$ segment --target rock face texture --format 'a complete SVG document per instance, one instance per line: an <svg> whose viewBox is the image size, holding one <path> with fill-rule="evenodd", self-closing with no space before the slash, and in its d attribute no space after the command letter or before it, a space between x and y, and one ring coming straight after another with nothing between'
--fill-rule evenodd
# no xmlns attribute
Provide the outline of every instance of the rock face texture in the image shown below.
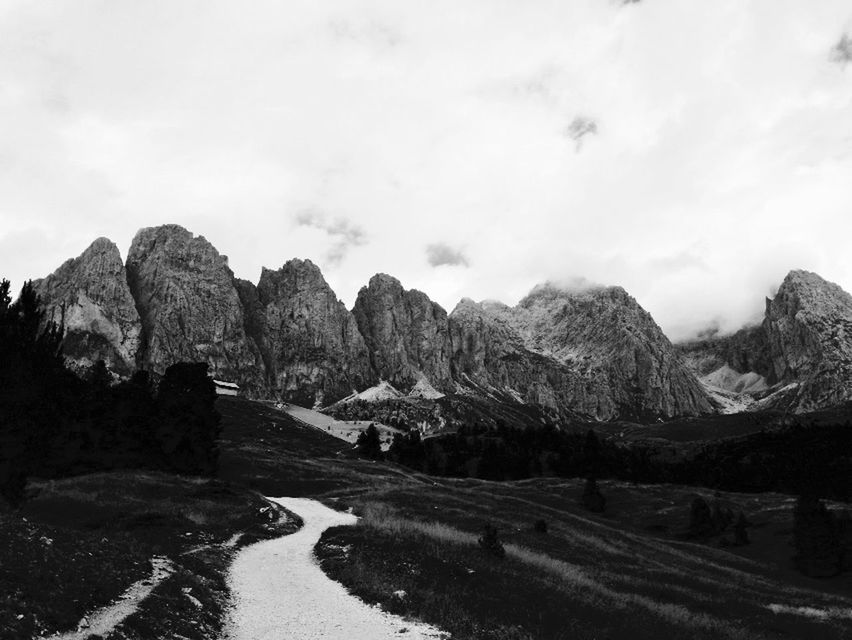
<svg viewBox="0 0 852 640"><path fill-rule="evenodd" d="M681 344L678 348L685 360L702 380L725 391L751 393L745 409L773 409L800 413L828 407L852 400L852 296L836 285L811 272L796 270L788 274L774 298L767 300L764 319L761 325L741 330L733 335ZM753 387L756 393L738 387L751 379L765 381ZM737 383L737 387L723 384L727 380Z"/></svg>
<svg viewBox="0 0 852 640"><path fill-rule="evenodd" d="M309 405L325 405L373 384L374 378L366 345L353 316L330 288L317 267L309 261L293 259L276 271L263 269L257 288L257 303L245 291L242 297L245 305L252 307L249 333L259 332L259 344L265 358L269 385L290 401Z"/></svg>
<svg viewBox="0 0 852 640"><path fill-rule="evenodd" d="M265 385L263 366L257 346L246 334L243 310L226 257L221 255L203 236L196 236L176 224L143 229L135 235L126 264L129 285L142 321L142 341L140 366L162 374L170 364L180 361L206 361L215 377L236 382L251 393L255 393Z"/></svg>
<svg viewBox="0 0 852 640"><path fill-rule="evenodd" d="M481 393L537 405L558 411L590 415L611 415L611 407L598 407L597 398L587 395L587 383L579 373L553 359L528 349L522 337L506 317L512 310L498 302L476 303L469 299L463 299L450 314L449 325L454 352L452 360L454 377L459 385Z"/></svg>
<svg viewBox="0 0 852 640"><path fill-rule="evenodd" d="M447 315L444 309L430 300L426 294L416 290L405 290L397 279L384 274L376 274L359 293L352 311L370 354L371 363L375 373L401 391L407 392L423 378L440 391L449 391L454 389L450 368L451 347Z"/></svg>
<svg viewBox="0 0 852 640"><path fill-rule="evenodd" d="M96 361L103 360L111 370L120 375L129 375L136 367L136 358L140 343L141 323L127 281L125 270L118 248L106 238L98 238L78 257L67 261L48 277L33 283L45 306L46 320L55 322L65 329L63 348L66 359L71 366L78 369L87 369Z"/></svg>
<svg viewBox="0 0 852 640"><path fill-rule="evenodd" d="M207 240L173 224L138 231L124 266L116 246L104 237L96 240L86 251L34 285L45 303L47 318L65 327L65 357L80 370L102 358L116 375L128 376L139 366L159 374L176 361L207 361L215 377L239 383L247 395L280 397L305 405L327 405L384 381L406 394L435 399L450 393L464 393L545 407L563 415L580 415L603 420L619 418L642 420L751 408L771 408L804 412L852 400L852 295L806 270L789 273L774 299L767 301L764 323L729 336L692 342L674 349L648 313L620 287L537 287L514 308L496 302L461 301L450 316L422 292L404 289L397 279L379 273L361 290L350 313L309 260L291 260L278 270L263 269L258 285L235 279L226 259Z"/></svg>
<svg viewBox="0 0 852 640"><path fill-rule="evenodd" d="M670 343L648 313L622 289L596 287L570 291L546 284L537 287L514 308L496 304L475 305L463 302L452 314L450 323L462 329L454 328L455 368L475 380L495 387L508 386L528 401L573 411L604 420L621 417L642 419L696 414L712 411L712 404L700 384L681 362Z"/></svg>
<svg viewBox="0 0 852 640"><path fill-rule="evenodd" d="M799 384L790 405L785 408L800 412L833 405L852 399L852 296L837 285L823 279L815 273L796 270L788 274L775 297L767 303L763 328L766 334L774 381Z"/></svg>
<svg viewBox="0 0 852 640"><path fill-rule="evenodd" d="M762 324L744 328L730 335L686 342L677 345L676 349L689 367L699 376L705 376L726 365L739 372L753 372L771 379L773 369L767 337Z"/></svg>

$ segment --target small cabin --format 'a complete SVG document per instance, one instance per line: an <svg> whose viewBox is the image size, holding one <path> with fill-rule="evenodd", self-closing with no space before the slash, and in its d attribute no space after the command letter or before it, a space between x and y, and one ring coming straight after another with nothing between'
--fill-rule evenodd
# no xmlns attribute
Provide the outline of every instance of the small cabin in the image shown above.
<svg viewBox="0 0 852 640"><path fill-rule="evenodd" d="M239 392L239 387L236 383L218 380L214 379L215 386L217 395L233 396L237 396Z"/></svg>

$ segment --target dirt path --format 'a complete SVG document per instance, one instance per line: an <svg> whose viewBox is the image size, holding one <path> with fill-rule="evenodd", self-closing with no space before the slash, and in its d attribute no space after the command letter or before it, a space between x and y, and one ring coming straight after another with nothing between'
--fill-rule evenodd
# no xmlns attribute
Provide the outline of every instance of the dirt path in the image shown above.
<svg viewBox="0 0 852 640"><path fill-rule="evenodd" d="M421 623L412 623L369 606L346 591L342 585L329 579L318 566L312 551L323 531L331 526L355 524L355 516L335 511L314 500L299 498L272 498L275 502L300 516L304 522L303 528L296 533L273 540L258 543L241 551L231 567L229 582L234 599L234 606L226 630L226 637L236 640L276 640L290 638L303 640L328 639L348 640L358 638L379 640L403 638L413 640L445 637L438 629Z"/></svg>
<svg viewBox="0 0 852 640"><path fill-rule="evenodd" d="M119 624L136 611L140 603L166 578L174 571L173 566L170 560L164 557L157 556L151 559L152 573L148 578L139 581L130 586L119 598L117 602L94 612L83 618L78 630L51 637L57 640L83 640L93 635L100 637L108 634Z"/></svg>

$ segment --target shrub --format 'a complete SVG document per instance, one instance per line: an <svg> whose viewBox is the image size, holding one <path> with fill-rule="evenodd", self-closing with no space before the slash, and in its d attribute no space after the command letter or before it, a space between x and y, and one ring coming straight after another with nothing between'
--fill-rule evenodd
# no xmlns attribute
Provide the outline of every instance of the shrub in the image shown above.
<svg viewBox="0 0 852 640"><path fill-rule="evenodd" d="M478 540L480 547L484 550L500 558L505 557L505 550L503 544L498 538L497 528L490 524L486 524L483 530L483 534Z"/></svg>
<svg viewBox="0 0 852 640"><path fill-rule="evenodd" d="M705 499L699 496L694 499L690 506L690 515L688 529L688 535L692 537L698 537L707 536L713 534L715 529L711 510Z"/></svg>
<svg viewBox="0 0 852 640"><path fill-rule="evenodd" d="M748 523L743 512L741 511L734 526L734 543L737 545L748 545L750 542L747 530Z"/></svg>
<svg viewBox="0 0 852 640"><path fill-rule="evenodd" d="M582 497L582 502L586 509L595 513L604 513L606 506L606 499L600 491L594 478L590 477L586 481Z"/></svg>

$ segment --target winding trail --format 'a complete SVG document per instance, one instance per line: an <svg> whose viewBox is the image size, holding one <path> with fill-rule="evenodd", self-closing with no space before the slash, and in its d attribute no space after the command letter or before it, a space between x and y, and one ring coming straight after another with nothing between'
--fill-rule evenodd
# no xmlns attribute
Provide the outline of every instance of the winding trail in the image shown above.
<svg viewBox="0 0 852 640"><path fill-rule="evenodd" d="M323 531L332 526L351 525L357 521L356 516L335 511L314 500L302 498L272 498L271 500L300 516L305 524L298 532L273 540L257 543L242 550L233 562L229 576L229 583L234 599L234 605L226 629L226 637L235 640L279 640L283 638L304 640L327 639L352 640L357 639L384 640L399 639L424 640L447 637L440 630L422 623L412 623L370 606L347 592L343 586L327 577L315 560L313 550Z"/></svg>
<svg viewBox="0 0 852 640"><path fill-rule="evenodd" d="M57 640L84 640L93 635L100 637L105 636L112 632L115 627L135 612L142 601L146 599L157 586L174 572L174 567L170 559L160 556L156 556L151 559L152 571L150 576L131 585L119 598L116 602L91 613L83 618L77 630L53 636Z"/></svg>

